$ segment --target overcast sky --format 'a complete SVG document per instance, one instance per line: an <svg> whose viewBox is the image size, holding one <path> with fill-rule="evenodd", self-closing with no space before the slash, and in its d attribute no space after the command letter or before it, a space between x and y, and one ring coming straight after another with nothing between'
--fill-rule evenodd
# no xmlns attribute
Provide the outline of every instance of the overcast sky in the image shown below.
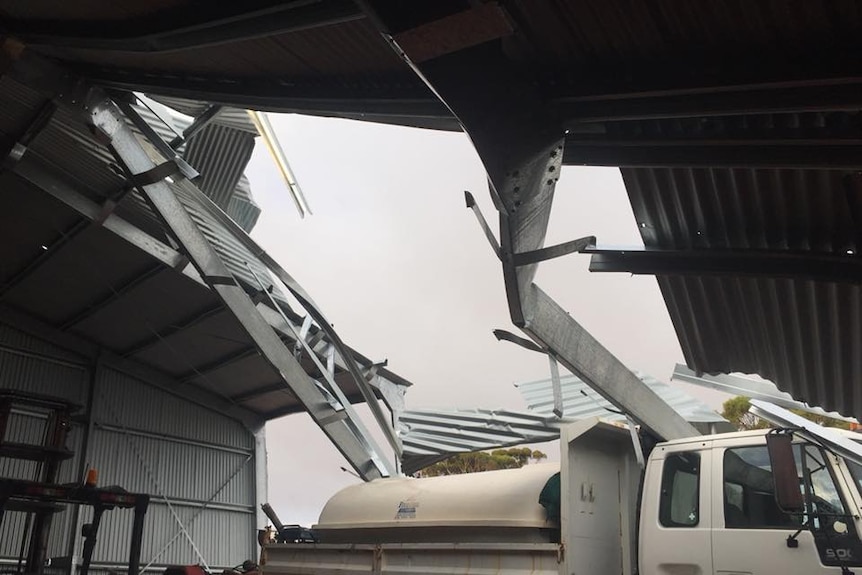
<svg viewBox="0 0 862 575"><path fill-rule="evenodd" d="M407 407L477 407L525 409L513 383L548 378L547 358L506 343L497 342L491 333L496 327L516 332L508 317L500 265L464 201L464 190L473 192L494 230L497 226L481 163L465 135L332 119L271 115L272 123L315 215L301 220L265 147L258 145L247 171L255 198L263 212L253 236L307 289L346 343L376 361L388 359L390 369L414 383L407 395ZM667 381L675 363L684 360L654 277L589 273L587 256L572 255L541 264L536 282L627 365ZM338 489L357 480L339 469L345 462L307 415L301 414L271 422L267 427L270 501L285 523L314 524L325 501ZM566 167L559 182L546 245L594 234L602 245L642 245L618 169Z"/></svg>

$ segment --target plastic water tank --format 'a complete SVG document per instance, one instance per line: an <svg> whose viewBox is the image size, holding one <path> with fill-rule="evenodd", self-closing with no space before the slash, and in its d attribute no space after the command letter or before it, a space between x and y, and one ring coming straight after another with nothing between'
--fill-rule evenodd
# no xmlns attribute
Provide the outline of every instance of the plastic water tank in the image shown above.
<svg viewBox="0 0 862 575"><path fill-rule="evenodd" d="M427 478L387 478L348 487L337 493L325 505L315 529L321 540L331 542L438 541L546 541L550 537L541 531L557 529L556 523L548 520L545 509L539 504L540 493L550 478L559 471L559 463L530 464L523 468Z"/></svg>

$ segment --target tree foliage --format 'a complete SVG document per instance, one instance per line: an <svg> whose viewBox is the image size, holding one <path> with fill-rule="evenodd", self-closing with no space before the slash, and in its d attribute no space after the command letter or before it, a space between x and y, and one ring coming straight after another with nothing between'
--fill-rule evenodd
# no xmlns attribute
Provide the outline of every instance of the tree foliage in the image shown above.
<svg viewBox="0 0 862 575"><path fill-rule="evenodd" d="M758 418L749 412L751 406L749 398L744 396L736 396L724 402L722 406L723 408L721 415L740 430L763 429L771 426L768 422ZM801 410L797 410L793 409L792 412L798 415L825 427L835 427L845 429L851 428L848 423L821 415L812 414Z"/></svg>
<svg viewBox="0 0 862 575"><path fill-rule="evenodd" d="M524 447L520 448L499 449L490 452L480 452L457 454L423 469L419 472L419 476L428 477L461 474L493 470L519 468L530 463L537 462L547 458L546 454L540 451Z"/></svg>
<svg viewBox="0 0 862 575"><path fill-rule="evenodd" d="M751 406L749 398L744 396L737 396L727 400L723 403L721 415L739 430L743 430L762 429L770 427L769 423L758 418L749 412Z"/></svg>

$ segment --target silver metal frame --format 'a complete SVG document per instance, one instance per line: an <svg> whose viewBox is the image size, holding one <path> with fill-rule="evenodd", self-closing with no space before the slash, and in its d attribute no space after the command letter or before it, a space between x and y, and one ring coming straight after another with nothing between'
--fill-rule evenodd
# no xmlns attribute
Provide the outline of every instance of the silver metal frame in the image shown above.
<svg viewBox="0 0 862 575"><path fill-rule="evenodd" d="M265 358L280 375L287 386L309 412L312 417L361 476L367 480L392 474L395 469L383 457L381 452L360 421L351 419L346 413L334 411L305 371L260 312L255 304L220 258L218 254L191 218L166 181L160 180L152 183L143 183L139 187L151 206L161 218L203 280L234 315ZM121 112L108 96L98 88L92 88L84 105L87 123L102 136L116 156L132 175L150 172L156 165L134 135Z"/></svg>
<svg viewBox="0 0 862 575"><path fill-rule="evenodd" d="M47 162L35 155L27 153L14 165L12 173L44 191L90 221L96 222L103 213L100 206L79 192ZM174 268L191 280L202 285L206 285L197 269L189 263L189 259L177 250L130 223L113 212L101 221L101 226L146 253L165 266ZM369 383L362 373L361 367L357 366L356 370L369 387L381 393L387 406L397 405L399 401L403 405L403 388L377 375ZM269 325L283 336L289 337L302 328L291 321L286 323L283 315L268 306L258 304L257 309ZM329 345L327 331L321 326L317 332L309 337L309 343L316 353ZM350 351L336 354L334 361L339 368L350 371L343 357L347 356L354 363ZM116 361L121 360L126 369L137 370L140 365L133 361L115 356ZM205 319L216 313L228 313L220 307L202 315L200 319ZM260 418L247 414L240 419L251 425ZM124 356L130 356L146 348L146 344L136 346ZM160 337L153 340L160 341Z"/></svg>
<svg viewBox="0 0 862 575"><path fill-rule="evenodd" d="M678 414L626 367L567 312L533 282L539 262L569 252L569 248L588 245L594 238L584 238L563 244L561 249L545 249L544 244L556 184L561 170L564 139L560 138L510 162L508 170L496 179L489 177L489 187L500 215L500 248L505 286L512 320L543 349L605 398L659 438L670 439L700 435L698 430Z"/></svg>

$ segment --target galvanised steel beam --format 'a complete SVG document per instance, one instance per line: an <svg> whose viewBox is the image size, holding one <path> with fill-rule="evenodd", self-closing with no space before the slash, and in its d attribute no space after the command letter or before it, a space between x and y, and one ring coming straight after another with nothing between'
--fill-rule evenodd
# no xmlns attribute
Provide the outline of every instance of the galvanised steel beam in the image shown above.
<svg viewBox="0 0 862 575"><path fill-rule="evenodd" d="M141 186L150 204L181 245L183 250L209 287L216 293L239 322L265 358L282 378L317 423L360 475L367 480L391 474L395 471L383 458L381 451L360 421L345 417L333 410L305 371L276 333L259 312L254 303L226 266L180 202L166 181ZM156 167L146 151L142 148L120 112L110 99L99 88L90 90L85 106L87 122L111 148L113 152L132 174L146 173Z"/></svg>
<svg viewBox="0 0 862 575"><path fill-rule="evenodd" d="M356 386L365 400L368 407L395 453L400 456L401 445L393 427L377 401L375 394L352 351L343 341L309 295L284 268L261 247L230 217L223 211L207 196L191 185L186 190L198 203L211 216L223 226L270 271L297 300L325 334L341 361L341 366L350 373ZM283 323L291 339L297 340L301 329L296 329L289 321L281 306L266 292L272 303L272 309L278 308L277 314L282 315ZM300 340L303 347L309 344L304 340ZM316 362L318 358L313 355L312 360ZM333 390L337 395L339 390Z"/></svg>
<svg viewBox="0 0 862 575"><path fill-rule="evenodd" d="M700 433L641 381L567 313L533 283L538 264L536 259L522 258L543 248L555 190L563 160L565 133L562 118L555 116L542 92L505 55L497 38L508 37L506 15L487 12L504 9L483 7L451 14L435 21L422 21L420 14L440 14L440 8L424 1L407 9L373 0L366 9L399 54L403 54L427 83L453 111L472 140L487 170L491 195L500 216L500 253L511 319L541 347L589 385L656 436L666 439L695 436ZM494 34L485 29L471 37L480 10L483 21L496 20Z"/></svg>
<svg viewBox="0 0 862 575"><path fill-rule="evenodd" d="M707 249L679 250L641 249L625 250L610 250L598 249L585 251L592 254L589 270L595 272L622 272L634 274L659 275L730 276L788 278L832 282L862 283L862 260L853 252L845 254L824 254L813 252Z"/></svg>
<svg viewBox="0 0 862 575"><path fill-rule="evenodd" d="M26 153L15 166L11 173L45 192L90 221L99 219L102 214L102 207L79 192L47 161ZM201 285L207 286L200 275L184 255L113 213L100 223L104 228L142 251L166 267L174 268L191 280ZM220 305L201 313L196 313L172 328L164 330L122 352L122 357L130 357L171 336L177 328L184 329L208 318L215 314L224 312L224 307ZM399 394L388 388L403 389L411 384L382 368L369 384L383 395L388 406L387 396L395 398ZM270 325L284 338L291 338L293 332L301 328L295 322L292 329L285 325L282 314L264 305L259 305L259 311ZM318 329L317 333L311 337L309 343L318 352L330 344L322 339L325 334L324 330ZM349 355L362 362L360 369L372 363L353 350L349 350ZM336 353L335 361L339 369L347 370L342 357ZM385 386L389 391L385 394L380 390Z"/></svg>
<svg viewBox="0 0 862 575"><path fill-rule="evenodd" d="M207 107L200 115L196 117L190 125L183 131L182 135L175 138L169 143L170 148L176 149L189 140L197 133L212 122L223 111L224 107L219 105L212 104Z"/></svg>
<svg viewBox="0 0 862 575"><path fill-rule="evenodd" d="M25 154L14 167L13 174L47 193L88 220L93 221L102 216L102 207L80 193L57 172L48 162L34 155ZM106 229L142 251L166 267L174 268L191 280L201 285L207 286L200 275L183 254L112 213L100 223ZM153 336L116 356L128 365L134 365L130 358L156 344L162 339L225 311L224 306L220 305L202 313L198 312L176 325L160 331ZM388 407L396 409L403 405L404 390L411 384L382 368L369 382L375 393L379 393ZM258 309L269 325L279 333L282 338L289 338L300 329L298 322L289 327L280 313L263 304L258 304ZM319 354L331 344L324 340L325 331L319 328L309 339L309 344ZM228 399L235 404L278 389L267 387ZM342 372L335 376L339 380L353 376L348 372L341 355L335 354L335 364ZM362 362L360 369L364 371L371 362L351 349L348 354ZM361 394L350 394L349 399L356 402L365 399ZM86 355L92 356L99 351L95 347L84 349ZM65 334L52 327L49 331L57 337ZM69 342L79 343L80 338L70 336ZM277 388L288 390L281 382ZM296 410L272 415L283 415Z"/></svg>
<svg viewBox="0 0 862 575"><path fill-rule="evenodd" d="M59 171L47 162L30 154L26 154L11 168L11 173L50 195L85 218L88 222L101 220L101 226L139 249L164 265L180 271L195 281L205 285L196 270L190 265L187 258L168 245L113 213L103 220L103 207L81 193L61 175Z"/></svg>

